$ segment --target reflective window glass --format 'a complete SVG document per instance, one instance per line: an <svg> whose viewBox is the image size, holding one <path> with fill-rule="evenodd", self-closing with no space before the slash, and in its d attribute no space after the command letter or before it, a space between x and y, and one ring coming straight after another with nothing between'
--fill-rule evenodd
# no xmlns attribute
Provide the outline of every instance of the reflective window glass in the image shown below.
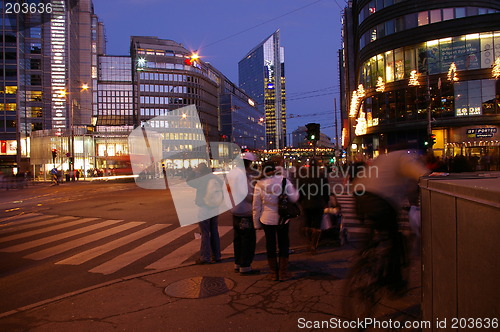
<svg viewBox="0 0 500 332"><path fill-rule="evenodd" d="M443 11L443 20L447 20L454 19L454 9L452 8L444 8Z"/></svg>
<svg viewBox="0 0 500 332"><path fill-rule="evenodd" d="M423 11L425 12L419 12L418 15L418 25L420 26L429 24L429 18L428 11Z"/></svg>
<svg viewBox="0 0 500 332"><path fill-rule="evenodd" d="M416 13L412 13L412 14L405 15L405 29L409 29L417 27L417 21L418 17Z"/></svg>
<svg viewBox="0 0 500 332"><path fill-rule="evenodd" d="M430 23L436 23L441 21L442 20L441 15L441 9L437 9L435 10L431 10L430 13Z"/></svg>
<svg viewBox="0 0 500 332"><path fill-rule="evenodd" d="M455 8L455 18L462 18L466 16L466 13L465 8L459 7L460 8Z"/></svg>
<svg viewBox="0 0 500 332"><path fill-rule="evenodd" d="M386 22L385 23L385 31L386 35L389 35L394 33L395 27L395 20L390 20Z"/></svg>

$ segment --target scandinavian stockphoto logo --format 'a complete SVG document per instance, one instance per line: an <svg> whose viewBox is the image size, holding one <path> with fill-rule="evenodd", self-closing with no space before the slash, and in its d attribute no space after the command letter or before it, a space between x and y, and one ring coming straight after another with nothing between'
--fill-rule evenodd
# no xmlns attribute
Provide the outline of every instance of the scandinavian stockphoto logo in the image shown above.
<svg viewBox="0 0 500 332"><path fill-rule="evenodd" d="M248 189L244 167L240 151L240 147L233 143L219 142L212 142L208 144L195 105L190 105L151 119L132 131L128 138L129 144L131 164L136 183L140 187L147 189L169 189L172 197L178 218L181 226L189 225L218 215L228 210L245 199L248 193Z"/></svg>

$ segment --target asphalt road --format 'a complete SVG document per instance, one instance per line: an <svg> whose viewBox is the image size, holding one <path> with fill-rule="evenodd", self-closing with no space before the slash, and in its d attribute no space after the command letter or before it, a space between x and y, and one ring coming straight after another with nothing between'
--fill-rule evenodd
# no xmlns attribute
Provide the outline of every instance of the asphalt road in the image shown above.
<svg viewBox="0 0 500 332"><path fill-rule="evenodd" d="M133 183L114 183L80 182L52 186L48 184L37 184L27 189L0 191L0 296L0 313L119 278L154 270L145 268L187 244L182 256L178 255L171 261L190 265L197 257L200 240L195 240L194 233L198 231L196 226L179 228L177 216L168 190L148 190L139 188ZM65 259L78 255L90 255L95 248L104 248L110 243L118 242L124 238L131 239L106 250L92 259L76 265L63 263ZM228 213L220 217L220 225L231 225ZM229 231L221 242L227 248L231 240ZM121 267L114 272L116 264Z"/></svg>

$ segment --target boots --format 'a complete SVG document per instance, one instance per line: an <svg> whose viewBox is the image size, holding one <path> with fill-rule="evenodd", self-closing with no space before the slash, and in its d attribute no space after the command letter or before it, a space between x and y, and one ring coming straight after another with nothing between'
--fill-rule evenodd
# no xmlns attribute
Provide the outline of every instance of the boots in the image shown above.
<svg viewBox="0 0 500 332"><path fill-rule="evenodd" d="M267 277L267 279L274 281L277 281L278 279L278 266L276 257L272 258L268 258L268 264L270 269L270 273Z"/></svg>
<svg viewBox="0 0 500 332"><path fill-rule="evenodd" d="M288 270L288 264L289 258L287 257L280 257L279 262L279 281L285 281L291 278L292 276L290 272Z"/></svg>

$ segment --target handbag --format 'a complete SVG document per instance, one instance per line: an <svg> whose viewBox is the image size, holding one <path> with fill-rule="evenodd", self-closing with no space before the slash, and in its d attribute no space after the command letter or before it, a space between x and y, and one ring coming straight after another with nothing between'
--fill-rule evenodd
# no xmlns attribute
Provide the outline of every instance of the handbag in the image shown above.
<svg viewBox="0 0 500 332"><path fill-rule="evenodd" d="M281 193L278 197L278 213L280 217L279 224L283 224L289 219L294 218L300 215L300 208L296 203L290 202L288 195L285 192L286 183L286 179L284 176L282 183L282 189Z"/></svg>

